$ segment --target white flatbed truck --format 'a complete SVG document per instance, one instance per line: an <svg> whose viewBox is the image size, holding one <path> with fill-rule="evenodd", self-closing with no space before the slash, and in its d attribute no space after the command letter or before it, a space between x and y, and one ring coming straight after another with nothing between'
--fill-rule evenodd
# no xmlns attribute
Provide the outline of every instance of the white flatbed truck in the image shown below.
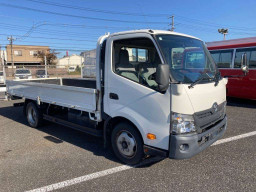
<svg viewBox="0 0 256 192"><path fill-rule="evenodd" d="M40 126L43 120L47 120L85 132L103 138L106 145L111 144L115 155L123 162L129 164L139 163L147 155L157 155L177 159L183 159L192 157L208 147L223 135L227 126L226 109L226 88L227 80L220 76L213 60L203 42L195 37L169 31L147 30L138 30L116 33L100 37L97 43L96 56L96 79L85 79L53 78L34 80L6 81L8 98L16 97L25 99L24 106L24 112L30 126L36 128Z"/></svg>

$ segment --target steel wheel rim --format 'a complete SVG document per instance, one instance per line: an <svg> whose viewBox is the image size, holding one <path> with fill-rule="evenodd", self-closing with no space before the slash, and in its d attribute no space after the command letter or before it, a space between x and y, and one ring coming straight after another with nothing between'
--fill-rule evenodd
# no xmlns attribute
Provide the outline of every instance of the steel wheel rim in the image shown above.
<svg viewBox="0 0 256 192"><path fill-rule="evenodd" d="M30 124L34 125L36 122L36 112L35 111L31 106L28 110L28 120Z"/></svg>
<svg viewBox="0 0 256 192"><path fill-rule="evenodd" d="M136 141L134 137L130 132L126 131L120 131L116 139L116 142L117 148L121 155L127 158L131 158L135 156L137 151L137 145Z"/></svg>

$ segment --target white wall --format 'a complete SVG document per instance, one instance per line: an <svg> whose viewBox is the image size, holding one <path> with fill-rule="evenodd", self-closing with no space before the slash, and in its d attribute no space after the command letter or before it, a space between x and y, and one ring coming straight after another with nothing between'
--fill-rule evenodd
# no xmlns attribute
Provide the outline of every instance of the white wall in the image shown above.
<svg viewBox="0 0 256 192"><path fill-rule="evenodd" d="M7 54L5 50L1 50L0 53L0 57L2 60L3 54L5 59L7 62Z"/></svg>
<svg viewBox="0 0 256 192"><path fill-rule="evenodd" d="M65 67L72 66L76 67L77 66L82 66L80 65L84 62L84 58L78 55L72 55L70 56L69 56L59 59L58 60L57 66L60 68Z"/></svg>

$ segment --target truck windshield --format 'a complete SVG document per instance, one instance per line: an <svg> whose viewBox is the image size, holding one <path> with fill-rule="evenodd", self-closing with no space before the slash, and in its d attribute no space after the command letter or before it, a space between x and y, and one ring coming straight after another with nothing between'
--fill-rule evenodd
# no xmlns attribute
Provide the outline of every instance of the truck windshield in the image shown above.
<svg viewBox="0 0 256 192"><path fill-rule="evenodd" d="M215 76L216 72L216 65L211 57L209 52L202 41L192 38L174 35L156 35L156 38L159 44L166 61L170 66L171 73L173 78L178 82L185 83L191 83L197 80L203 76L201 75L205 75L204 80L211 79Z"/></svg>

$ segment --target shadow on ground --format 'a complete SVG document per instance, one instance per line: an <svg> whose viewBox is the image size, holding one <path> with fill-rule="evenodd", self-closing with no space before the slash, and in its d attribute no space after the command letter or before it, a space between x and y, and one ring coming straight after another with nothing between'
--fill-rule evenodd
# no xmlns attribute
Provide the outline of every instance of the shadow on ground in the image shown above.
<svg viewBox="0 0 256 192"><path fill-rule="evenodd" d="M234 98L228 97L227 100L227 105L230 106L240 107L249 108L256 108L256 100L250 100L244 99Z"/></svg>
<svg viewBox="0 0 256 192"><path fill-rule="evenodd" d="M59 125L49 122L45 122L45 126L44 124L39 130L49 135L50 136L45 136L44 139L48 139L47 140L52 142L58 144L62 143L63 141L92 152L92 153L97 156L106 157L105 158L115 162L120 162L115 156L113 152L110 147L104 148L104 144L102 138L95 137L82 132L77 131L67 127ZM0 115L6 118L10 119L19 123L24 124L28 126L27 128L34 129L29 127L25 117L23 114L23 107L14 107L10 106L8 107L4 107L0 108ZM164 159L159 158L159 159L154 160L154 159L149 163L145 163L144 167L149 167L155 163L160 161ZM140 167L142 166L138 166L138 168Z"/></svg>

